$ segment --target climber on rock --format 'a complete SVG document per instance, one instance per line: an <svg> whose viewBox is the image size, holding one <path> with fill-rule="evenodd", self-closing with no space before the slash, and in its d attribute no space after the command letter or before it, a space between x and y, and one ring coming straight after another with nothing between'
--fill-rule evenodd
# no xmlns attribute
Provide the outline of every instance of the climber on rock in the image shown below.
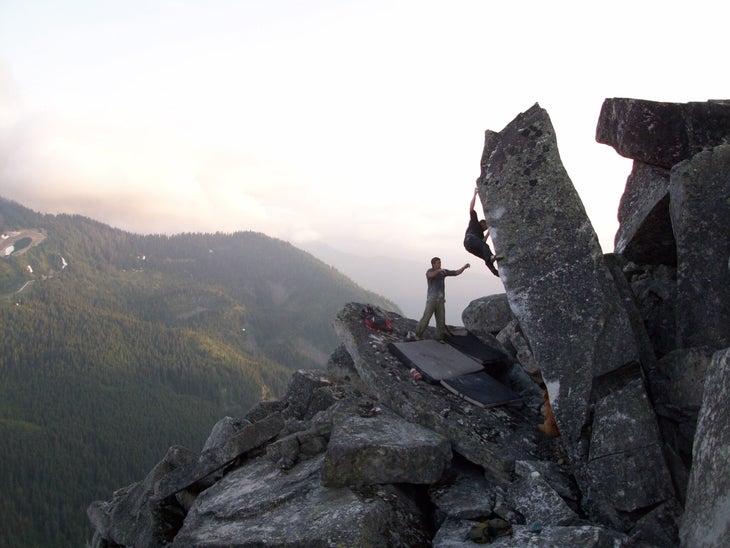
<svg viewBox="0 0 730 548"><path fill-rule="evenodd" d="M504 257L493 254L491 249L486 241L489 236L486 220L479 221L476 213L474 209L478 190L476 187L469 207L469 212L470 220L465 235L463 245L468 252L478 257L484 261L486 265L495 276L499 277L498 271L495 267L494 262Z"/></svg>

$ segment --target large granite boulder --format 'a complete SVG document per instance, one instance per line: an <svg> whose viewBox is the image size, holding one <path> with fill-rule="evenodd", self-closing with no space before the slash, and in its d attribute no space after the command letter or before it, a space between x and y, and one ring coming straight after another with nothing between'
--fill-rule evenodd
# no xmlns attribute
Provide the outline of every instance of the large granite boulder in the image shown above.
<svg viewBox="0 0 730 548"><path fill-rule="evenodd" d="M608 388L619 390L626 384L627 370L631 381L640 379L639 369L630 366L639 362L639 353L630 321L579 197L560 160L555 132L546 111L536 104L497 133L487 130L478 186L496 252L505 256L500 262L500 273L512 311L529 343L547 388L555 418L582 491L589 494L593 516L621 528L621 513L664 501L672 493L652 489L654 478L638 468L631 468L621 486L637 493L626 493L626 499L642 504L628 509L614 499L614 489L590 462L591 432L608 432L602 427L603 415L593 413ZM614 459L633 458L637 449L621 431L609 429ZM666 472L656 426L645 432L645 444L656 449L647 467ZM629 395L630 400L614 399L613 411L619 413L637 408L646 399L639 383Z"/></svg>
<svg viewBox="0 0 730 548"><path fill-rule="evenodd" d="M407 483L412 484L432 484L438 481L451 463L452 453L448 440L433 431L402 419L389 410L375 406L371 417L352 415L339 416L334 422L331 441L328 446L322 473L322 484L328 486L387 484Z"/></svg>
<svg viewBox="0 0 730 548"><path fill-rule="evenodd" d="M424 518L413 500L393 486L383 486L364 492L357 492L345 487L330 488L321 486L320 477L323 456L303 462L284 473L265 458L259 458L232 472L200 495L191 509L172 546L397 546L426 546L426 531L418 525Z"/></svg>
<svg viewBox="0 0 730 548"><path fill-rule="evenodd" d="M506 327L513 318L512 312L509 307L509 302L505 293L489 295L472 300L463 311L461 316L464 327L473 332L480 331L491 334L496 334Z"/></svg>

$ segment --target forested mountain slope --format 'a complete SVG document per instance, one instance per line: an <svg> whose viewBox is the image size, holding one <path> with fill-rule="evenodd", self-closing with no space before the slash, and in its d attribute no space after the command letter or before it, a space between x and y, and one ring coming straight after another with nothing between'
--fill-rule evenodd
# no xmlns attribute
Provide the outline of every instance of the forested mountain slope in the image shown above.
<svg viewBox="0 0 730 548"><path fill-rule="evenodd" d="M121 231L83 217L39 214L10 201L0 199L0 452L3 456L0 480L0 546L78 546L83 539L87 501L107 497L113 488L139 480L172 444L199 450L214 423L225 415L239 416L261 399L280 397L293 370L321 366L337 344L330 321L345 302L372 302L394 310L396 305L359 287L331 267L287 243L258 233L161 235L145 236Z"/></svg>

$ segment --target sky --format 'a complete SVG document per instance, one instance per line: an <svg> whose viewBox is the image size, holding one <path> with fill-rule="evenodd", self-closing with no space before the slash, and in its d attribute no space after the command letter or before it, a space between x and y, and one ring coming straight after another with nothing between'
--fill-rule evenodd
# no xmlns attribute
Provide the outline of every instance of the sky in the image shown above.
<svg viewBox="0 0 730 548"><path fill-rule="evenodd" d="M561 158L593 224L604 252L612 252L618 204L632 163L594 138L602 101L613 96L683 103L730 97L725 9L720 1L567 1L293 0L48 0L1 0L0 5L0 195L43 213L77 213L136 233L225 232L253 230L300 245L319 243L355 255L427 261L441 255L445 267L456 268L473 258L461 247L486 129L498 131L536 102L547 110L556 132Z"/></svg>

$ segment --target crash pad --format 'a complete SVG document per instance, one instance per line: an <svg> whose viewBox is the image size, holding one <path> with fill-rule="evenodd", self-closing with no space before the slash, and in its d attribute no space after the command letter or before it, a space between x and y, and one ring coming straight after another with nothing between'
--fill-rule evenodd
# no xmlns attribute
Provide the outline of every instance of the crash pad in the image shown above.
<svg viewBox="0 0 730 548"><path fill-rule="evenodd" d="M522 399L520 395L516 393L484 371L474 372L449 379L440 380L441 385L456 395L473 404L484 408L502 405L509 403L520 401Z"/></svg>
<svg viewBox="0 0 730 548"><path fill-rule="evenodd" d="M518 401L522 398L488 373L483 365L450 345L430 340L390 343L389 348L407 367L419 370L427 382L438 383L451 392L475 405L486 408Z"/></svg>
<svg viewBox="0 0 730 548"><path fill-rule="evenodd" d="M483 370L483 366L450 345L441 343L435 340L428 339L411 342L394 342L389 345L391 352L410 368L415 367L430 381L436 382L446 379L452 379L462 375Z"/></svg>
<svg viewBox="0 0 730 548"><path fill-rule="evenodd" d="M472 333L466 330L462 330L458 332L447 333L444 338L447 343L468 356L482 364L489 372L494 373L500 372L510 365L510 361L507 355L502 351L487 344Z"/></svg>

